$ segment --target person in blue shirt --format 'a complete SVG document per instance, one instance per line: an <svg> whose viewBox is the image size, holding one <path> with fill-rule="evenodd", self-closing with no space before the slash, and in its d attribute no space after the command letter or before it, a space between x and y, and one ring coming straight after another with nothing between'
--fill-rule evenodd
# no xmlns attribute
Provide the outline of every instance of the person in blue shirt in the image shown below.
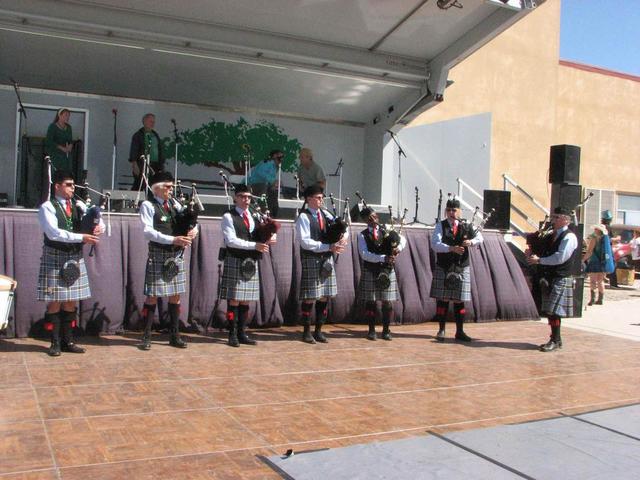
<svg viewBox="0 0 640 480"><path fill-rule="evenodd" d="M268 158L253 167L251 173L247 179L247 184L250 185L254 196L266 195L268 206L272 217L277 217L279 208L278 201L278 195L279 185L278 172L285 154L280 150L272 150Z"/></svg>

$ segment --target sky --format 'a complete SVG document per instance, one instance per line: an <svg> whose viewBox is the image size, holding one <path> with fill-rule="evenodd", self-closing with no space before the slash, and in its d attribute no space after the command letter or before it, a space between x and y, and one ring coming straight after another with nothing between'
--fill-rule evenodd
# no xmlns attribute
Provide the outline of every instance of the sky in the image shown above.
<svg viewBox="0 0 640 480"><path fill-rule="evenodd" d="M562 0L560 43L560 58L629 74L640 76L640 0Z"/></svg>

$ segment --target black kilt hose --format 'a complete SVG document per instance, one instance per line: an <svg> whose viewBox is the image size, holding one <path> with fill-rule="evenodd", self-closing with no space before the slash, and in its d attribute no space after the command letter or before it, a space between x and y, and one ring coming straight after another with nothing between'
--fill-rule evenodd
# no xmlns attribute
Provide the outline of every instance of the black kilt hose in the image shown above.
<svg viewBox="0 0 640 480"><path fill-rule="evenodd" d="M556 315L560 317L572 317L574 312L573 303L573 293L574 281L573 277L557 277L549 280L549 288L542 288L542 312L548 315Z"/></svg>
<svg viewBox="0 0 640 480"><path fill-rule="evenodd" d="M223 273L220 288L220 299L240 301L256 301L260 299L259 270L259 265L257 260L253 260L256 264L255 274L249 279L245 280L241 273L241 266L244 259L228 254L227 254L224 261Z"/></svg>
<svg viewBox="0 0 640 480"><path fill-rule="evenodd" d="M445 281L447 273L442 267L436 265L433 275L431 287L430 296L439 300L444 300L448 301L461 302L471 301L471 297L470 266L464 266L462 273L462 280L456 288L453 288L445 286Z"/></svg>
<svg viewBox="0 0 640 480"><path fill-rule="evenodd" d="M299 298L302 300L315 300L325 297L333 297L337 295L337 285L333 257L331 253L315 254L301 250L302 275ZM323 265L327 260L332 266L331 273L327 275Z"/></svg>
<svg viewBox="0 0 640 480"><path fill-rule="evenodd" d="M358 294L362 302L379 301L396 301L398 297L396 274L394 269L385 268L384 271L388 273L390 284L388 287L383 289L376 285L376 279L384 267L370 262L363 261L360 281L358 287Z"/></svg>
<svg viewBox="0 0 640 480"><path fill-rule="evenodd" d="M83 259L81 246L75 251L64 251L44 245L40 264L37 291L37 298L39 301L52 302L62 302L82 300L91 297L91 295L85 263ZM77 261L80 272L79 278L72 284L67 284L60 274L63 266L69 260Z"/></svg>
<svg viewBox="0 0 640 480"><path fill-rule="evenodd" d="M150 242L145 274L144 294L147 296L158 297L167 297L185 293L186 289L186 279L184 259L184 250L180 248L176 248L170 245L160 247ZM163 277L163 268L166 261L171 258L175 260L179 272L167 282Z"/></svg>

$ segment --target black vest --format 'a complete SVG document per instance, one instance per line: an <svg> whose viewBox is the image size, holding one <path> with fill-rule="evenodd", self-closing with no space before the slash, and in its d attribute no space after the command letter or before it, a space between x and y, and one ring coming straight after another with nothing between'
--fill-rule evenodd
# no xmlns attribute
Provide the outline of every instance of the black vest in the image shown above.
<svg viewBox="0 0 640 480"><path fill-rule="evenodd" d="M57 199L53 198L50 203L54 206L59 229L76 233L80 233L81 216L77 206L72 203L71 210L72 227L68 229L67 222L67 218L65 212L65 206L60 204ZM83 243L55 241L49 239L45 233L44 238L44 245L66 252L76 252L82 250Z"/></svg>
<svg viewBox="0 0 640 480"><path fill-rule="evenodd" d="M378 239L374 240L372 231L368 228L367 228L361 232L365 240L368 249L370 253L381 255L385 254L383 247L383 241L385 230L381 228L378 229Z"/></svg>
<svg viewBox="0 0 640 480"><path fill-rule="evenodd" d="M154 197L150 202L154 209L153 228L164 235L175 236L176 222L176 211L172 201L168 201L169 212L165 212L163 205L159 203ZM162 244L155 242L149 242L153 245L163 249L170 249L174 247L173 245Z"/></svg>
<svg viewBox="0 0 640 480"><path fill-rule="evenodd" d="M441 253L437 253L437 264L445 270L449 268L451 264L456 263L461 266L469 266L469 249L465 248L464 254L460 255L453 252ZM447 219L441 220L442 236L442 243L451 246L460 246L464 240L463 235L463 229L459 220L456 236L453 235L453 231Z"/></svg>
<svg viewBox="0 0 640 480"><path fill-rule="evenodd" d="M255 241L254 232L255 234L255 227L257 220L254 216L254 231L251 233L245 224L243 218L237 211L235 207L225 212L231 215L236 235L238 238L247 241ZM256 259L261 258L260 252L253 250L238 249L231 247L226 247L227 253L235 257L244 259L245 258L252 258Z"/></svg>
<svg viewBox="0 0 640 480"><path fill-rule="evenodd" d="M323 219L324 228L321 231L318 221L317 215L314 215L308 208L300 212L300 215L305 214L308 218L310 226L310 236L312 240L318 241L322 242L324 237L329 220L323 209L319 209ZM301 255L308 255L330 256L332 252L324 252L318 253L306 250L300 246Z"/></svg>
<svg viewBox="0 0 640 480"><path fill-rule="evenodd" d="M545 274L545 276L552 277L567 277L572 275L574 258L576 251L574 251L567 261L558 265L543 265ZM558 252L560 244L566 235L571 232L569 228L559 235L557 239L552 243L549 246L541 256L544 257L551 255ZM576 250L580 251L577 247Z"/></svg>

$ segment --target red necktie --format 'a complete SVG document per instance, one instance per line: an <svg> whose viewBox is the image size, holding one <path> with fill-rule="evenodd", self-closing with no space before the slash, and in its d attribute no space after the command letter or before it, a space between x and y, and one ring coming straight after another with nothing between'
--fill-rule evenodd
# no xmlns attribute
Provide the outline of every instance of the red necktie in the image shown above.
<svg viewBox="0 0 640 480"><path fill-rule="evenodd" d="M247 228L247 230L250 230L250 225L247 211L244 211L242 217L243 215L243 220L245 225Z"/></svg>
<svg viewBox="0 0 640 480"><path fill-rule="evenodd" d="M169 207L168 202L169 201L165 200L163 205L164 211L168 213L169 211Z"/></svg>
<svg viewBox="0 0 640 480"><path fill-rule="evenodd" d="M452 230L454 238L457 234L458 226L457 221L454 221Z"/></svg>
<svg viewBox="0 0 640 480"><path fill-rule="evenodd" d="M67 199L65 211L67 216L71 216L72 212L71 203L70 199Z"/></svg>
<svg viewBox="0 0 640 480"><path fill-rule="evenodd" d="M378 239L378 229L376 225L373 230L373 237L374 241L377 241Z"/></svg>
<svg viewBox="0 0 640 480"><path fill-rule="evenodd" d="M320 230L323 231L324 229L324 225L322 215L319 209L317 212L317 216Z"/></svg>

